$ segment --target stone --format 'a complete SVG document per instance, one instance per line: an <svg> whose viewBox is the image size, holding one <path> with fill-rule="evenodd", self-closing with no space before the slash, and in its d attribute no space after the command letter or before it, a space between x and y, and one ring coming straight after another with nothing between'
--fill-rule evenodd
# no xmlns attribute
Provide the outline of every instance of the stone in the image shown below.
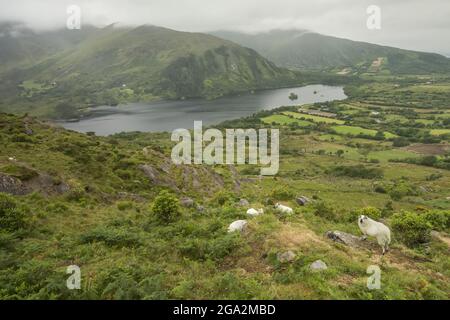
<svg viewBox="0 0 450 320"><path fill-rule="evenodd" d="M307 205L310 201L310 199L304 196L303 196L296 198L296 201L298 205L303 206Z"/></svg>
<svg viewBox="0 0 450 320"><path fill-rule="evenodd" d="M296 256L296 254L295 253L291 251L286 251L288 252L281 253L281 252L277 254L277 258L279 262L284 263L291 262L295 260Z"/></svg>
<svg viewBox="0 0 450 320"><path fill-rule="evenodd" d="M184 207L189 208L194 206L194 200L190 199L192 198L183 198L180 200L180 204Z"/></svg>
<svg viewBox="0 0 450 320"><path fill-rule="evenodd" d="M245 220L239 220L230 224L229 229L228 227L228 231L229 233L236 232L243 232L248 224L249 223Z"/></svg>
<svg viewBox="0 0 450 320"><path fill-rule="evenodd" d="M326 263L321 260L317 260L310 265L310 269L313 271L320 271L327 270L328 268L326 264Z"/></svg>
<svg viewBox="0 0 450 320"><path fill-rule="evenodd" d="M250 204L248 200L244 199L242 199L239 201L239 205L242 206L249 206L249 204Z"/></svg>

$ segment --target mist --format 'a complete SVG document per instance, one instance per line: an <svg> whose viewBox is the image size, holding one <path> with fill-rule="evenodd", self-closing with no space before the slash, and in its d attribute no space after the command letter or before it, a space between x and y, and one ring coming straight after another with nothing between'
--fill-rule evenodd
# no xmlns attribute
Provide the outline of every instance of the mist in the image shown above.
<svg viewBox="0 0 450 320"><path fill-rule="evenodd" d="M22 0L9 1L0 0L0 22L13 21L23 23L27 26L39 31L66 27L67 11L68 5L78 5L81 9L82 25L92 24L99 27L118 22L130 26L149 24L185 31L204 32L222 30L228 30L254 33L277 29L305 29L334 36L409 49L434 52L450 55L450 2L446 0L399 0L395 1L383 0L376 1L370 0L276 0L229 0L225 1L209 0L151 0L147 1L141 0L120 1L116 0L43 0L38 1ZM365 11L369 5L378 5L381 9L381 30L369 30L366 26L368 15Z"/></svg>

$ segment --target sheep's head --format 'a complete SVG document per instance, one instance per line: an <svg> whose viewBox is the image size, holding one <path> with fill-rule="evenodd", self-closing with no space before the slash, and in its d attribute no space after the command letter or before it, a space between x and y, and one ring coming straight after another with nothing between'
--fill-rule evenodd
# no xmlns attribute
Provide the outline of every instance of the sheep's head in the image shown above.
<svg viewBox="0 0 450 320"><path fill-rule="evenodd" d="M365 223L368 219L368 217L364 215L361 215L359 218L359 222L361 225Z"/></svg>

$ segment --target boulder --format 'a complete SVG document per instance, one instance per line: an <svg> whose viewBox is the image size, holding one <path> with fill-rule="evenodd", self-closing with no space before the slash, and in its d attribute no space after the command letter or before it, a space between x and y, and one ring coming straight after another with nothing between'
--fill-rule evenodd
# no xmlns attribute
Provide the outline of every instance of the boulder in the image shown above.
<svg viewBox="0 0 450 320"><path fill-rule="evenodd" d="M304 196L302 196L297 198L296 197L296 201L298 205L303 206L307 205L310 201L310 199Z"/></svg>
<svg viewBox="0 0 450 320"><path fill-rule="evenodd" d="M367 241L366 241L360 237L358 237L354 235L339 231L329 231L326 233L326 237L331 240L345 245L350 247L357 248L373 249L375 247L373 242Z"/></svg>
<svg viewBox="0 0 450 320"><path fill-rule="evenodd" d="M180 200L180 204L184 207L189 208L194 206L194 200L193 200L190 198L185 197Z"/></svg>
<svg viewBox="0 0 450 320"><path fill-rule="evenodd" d="M328 269L326 263L321 260L317 260L310 265L310 269L313 271L323 271Z"/></svg>
<svg viewBox="0 0 450 320"><path fill-rule="evenodd" d="M239 205L245 207L245 206L249 206L250 205L249 201L245 199L241 199L239 202Z"/></svg>
<svg viewBox="0 0 450 320"><path fill-rule="evenodd" d="M200 212L200 213L205 211L205 207L201 205L197 205L197 211Z"/></svg>
<svg viewBox="0 0 450 320"><path fill-rule="evenodd" d="M291 251L286 251L288 252L281 253L281 252L277 254L277 258L279 262L284 263L291 262L295 260L296 256L296 254L295 253Z"/></svg>
<svg viewBox="0 0 450 320"><path fill-rule="evenodd" d="M228 231L229 233L236 232L243 232L248 224L249 223L245 220L239 220L230 224L229 229L228 227Z"/></svg>

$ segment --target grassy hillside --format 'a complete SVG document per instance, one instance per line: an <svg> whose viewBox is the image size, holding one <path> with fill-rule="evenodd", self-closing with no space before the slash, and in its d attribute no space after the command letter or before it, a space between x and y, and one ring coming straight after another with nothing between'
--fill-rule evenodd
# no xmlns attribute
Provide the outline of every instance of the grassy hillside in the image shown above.
<svg viewBox="0 0 450 320"><path fill-rule="evenodd" d="M384 104L367 103L357 95L343 101L297 107L287 107L224 123L217 128L277 128L281 130L280 171L276 177L259 178L259 168L252 166L175 166L170 159L172 144L167 133L131 133L102 137L71 132L27 116L0 115L0 245L0 297L7 299L27 298L90 299L449 299L450 194L449 135L432 135L437 130L443 133L449 128L448 107L421 108L414 96L401 107L378 87L362 86L351 91L374 98L384 97ZM335 242L326 235L327 231L338 230L360 237L356 219L362 213L387 224L393 231L392 249L384 258L374 238L354 246ZM71 291L66 288L66 267L74 264L80 266L82 273L82 290ZM381 268L381 290L367 290L367 269L372 264ZM247 219L250 226L242 233L227 233L228 224L239 219ZM303 117L305 110L321 110L337 114L334 121L324 121L322 117ZM294 214L288 215L276 212L273 205L277 201L294 208ZM245 215L249 207L264 208L266 213L254 219ZM312 271L310 265L320 259L328 265L326 271ZM411 83L417 93L432 99L435 95ZM310 198L306 206L300 206L295 200L299 196ZM291 261L284 261L281 256L290 250L294 255ZM249 205L239 205L240 199L248 199ZM334 130L340 125L347 130Z"/></svg>
<svg viewBox="0 0 450 320"><path fill-rule="evenodd" d="M1 109L11 111L31 111L35 114L52 114L56 116L69 117L77 114L77 110L93 105L107 104L112 105L131 100L142 101L160 98L180 99L197 97L212 98L238 92L296 84L300 82L298 74L277 67L254 51L210 35L180 32L152 26L143 26L135 28L111 26L95 30L77 44L53 55L29 68L3 73L1 94L6 98Z"/></svg>
<svg viewBox="0 0 450 320"><path fill-rule="evenodd" d="M450 59L437 54L411 51L332 37L306 31L294 30L285 31L275 30L270 32L251 35L233 32L216 32L215 35L235 42L246 47L254 49L270 60L280 66L292 69L309 70L333 70L337 72L353 74L354 72L363 73L422 74L450 72ZM381 57L380 64L376 61Z"/></svg>

